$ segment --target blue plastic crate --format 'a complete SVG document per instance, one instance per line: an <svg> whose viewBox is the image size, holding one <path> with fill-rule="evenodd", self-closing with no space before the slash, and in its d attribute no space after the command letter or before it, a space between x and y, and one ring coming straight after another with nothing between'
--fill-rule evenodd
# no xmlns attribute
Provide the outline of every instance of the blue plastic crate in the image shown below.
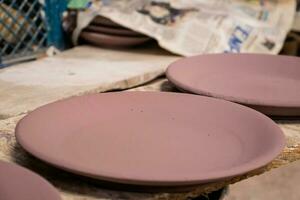
<svg viewBox="0 0 300 200"><path fill-rule="evenodd" d="M0 67L13 63L35 58L39 55L45 52L46 48L53 45L60 49L64 48L64 40L61 20L63 11L66 9L66 0L0 0Z"/></svg>

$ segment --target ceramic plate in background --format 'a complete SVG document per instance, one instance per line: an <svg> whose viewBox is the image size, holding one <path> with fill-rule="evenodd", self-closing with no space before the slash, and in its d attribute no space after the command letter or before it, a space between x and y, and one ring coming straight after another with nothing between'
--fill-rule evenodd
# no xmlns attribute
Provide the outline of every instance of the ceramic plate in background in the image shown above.
<svg viewBox="0 0 300 200"><path fill-rule="evenodd" d="M129 29L121 28L114 28L102 26L93 25L89 25L84 29L88 31L101 33L113 35L126 36L139 36L146 37L143 34L133 31Z"/></svg>
<svg viewBox="0 0 300 200"><path fill-rule="evenodd" d="M180 59L169 66L166 74L168 79L179 88L185 91L197 94L204 95L231 101L246 105L264 113L268 115L283 116L300 116L300 58L288 56L278 56L255 54L217 54L213 55L203 55Z"/></svg>
<svg viewBox="0 0 300 200"><path fill-rule="evenodd" d="M151 39L147 37L140 37L124 36L120 36L105 34L93 32L83 31L80 35L80 37L91 44L97 45L100 46L119 47L127 47L139 45L143 44Z"/></svg>
<svg viewBox="0 0 300 200"><path fill-rule="evenodd" d="M92 24L106 26L118 28L124 28L124 27L117 23L116 23L109 19L101 16L97 16L92 20Z"/></svg>

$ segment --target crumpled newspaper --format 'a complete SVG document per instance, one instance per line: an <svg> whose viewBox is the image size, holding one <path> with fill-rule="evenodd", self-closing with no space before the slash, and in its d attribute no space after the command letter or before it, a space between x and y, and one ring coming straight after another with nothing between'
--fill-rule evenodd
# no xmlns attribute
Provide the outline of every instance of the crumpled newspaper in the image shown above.
<svg viewBox="0 0 300 200"><path fill-rule="evenodd" d="M295 17L293 28L294 31L296 31L300 32L300 0L297 0L297 5Z"/></svg>
<svg viewBox="0 0 300 200"><path fill-rule="evenodd" d="M208 53L221 53L225 52L234 53L256 53L277 54L281 49L287 34L292 29L296 6L296 0L191 0L187 1L181 0L91 0L87 5L86 9L78 12L77 26L72 35L72 40L76 44L81 31L84 28L98 15L108 18L113 21L131 29L140 32L157 40L160 46L171 52L185 56Z"/></svg>

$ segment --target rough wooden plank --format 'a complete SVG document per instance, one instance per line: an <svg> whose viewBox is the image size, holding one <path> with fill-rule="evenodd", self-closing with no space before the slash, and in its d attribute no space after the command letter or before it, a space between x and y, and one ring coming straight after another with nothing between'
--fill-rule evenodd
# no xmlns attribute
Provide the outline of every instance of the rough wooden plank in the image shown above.
<svg viewBox="0 0 300 200"><path fill-rule="evenodd" d="M154 46L150 46L142 48L135 48L128 50L118 50L104 49L87 46L80 46L66 51L53 57L43 58L33 62L25 63L10 67L0 70L0 119L4 119L25 113L47 103L51 102L71 96L97 92L101 92L116 89L126 89L149 81L163 74L168 64L180 57L172 55Z"/></svg>
<svg viewBox="0 0 300 200"><path fill-rule="evenodd" d="M282 154L276 159L265 167L237 177L224 181L216 182L198 186L184 192L170 193L164 193L160 192L152 193L144 193L124 192L110 189L103 189L103 185L89 182L88 180L83 180L78 176L68 173L50 166L34 158L28 154L15 142L14 131L16 124L24 115L19 116L0 121L0 159L11 162L15 162L19 164L27 167L35 171L45 177L58 188L59 188L64 199L71 200L97 199L116 200L134 200L138 199L143 200L183 200L205 194L219 189L230 184L237 182L255 175L261 174L267 171L290 163L300 159L300 120L285 120L277 121L278 124L283 130L287 140L287 144ZM157 91L180 92L165 79L159 79L145 86L134 88L130 91Z"/></svg>

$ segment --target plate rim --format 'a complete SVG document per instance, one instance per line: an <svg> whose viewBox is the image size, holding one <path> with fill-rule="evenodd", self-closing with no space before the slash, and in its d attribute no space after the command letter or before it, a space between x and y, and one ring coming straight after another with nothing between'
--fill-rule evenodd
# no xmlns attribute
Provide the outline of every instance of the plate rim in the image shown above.
<svg viewBox="0 0 300 200"><path fill-rule="evenodd" d="M111 35L109 34L96 32L92 31L87 31L85 30L80 33L87 34L91 34L95 36L93 37L104 37L102 38L100 39L104 39L105 36L107 40L107 38L112 39L118 39L123 40L123 39L127 41L130 40L138 41L142 40L146 40L147 41L151 39L152 38L150 38L146 36L133 36L117 35Z"/></svg>

